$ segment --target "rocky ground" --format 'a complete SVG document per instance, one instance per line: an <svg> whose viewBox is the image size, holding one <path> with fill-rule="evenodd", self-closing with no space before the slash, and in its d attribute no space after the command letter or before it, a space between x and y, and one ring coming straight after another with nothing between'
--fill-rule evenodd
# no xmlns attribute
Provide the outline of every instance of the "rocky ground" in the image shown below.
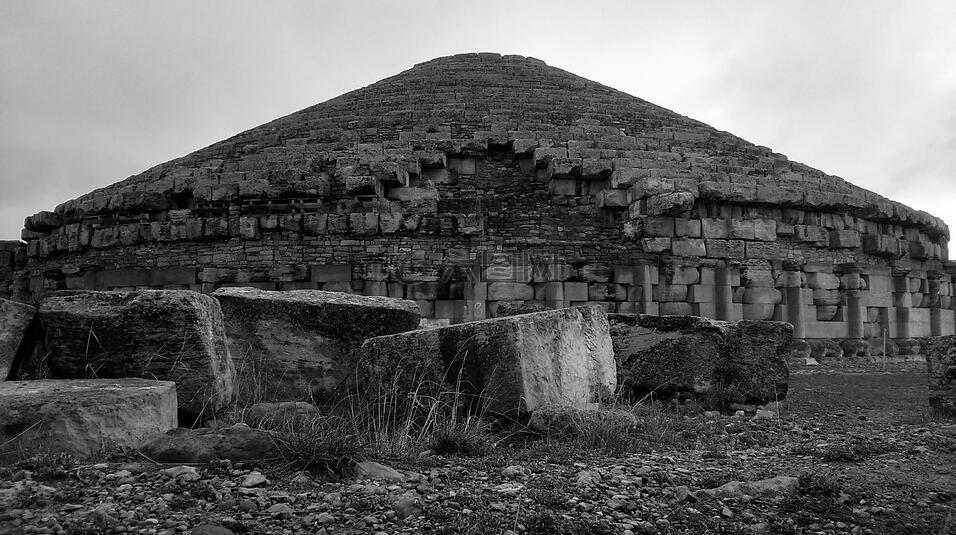
<svg viewBox="0 0 956 535"><path fill-rule="evenodd" d="M919 366L894 365L887 371L881 367L797 369L792 376L791 395L778 415L758 418L707 414L646 413L654 422L628 454L586 449L573 442L510 437L479 457L426 454L401 458L379 458L361 468L364 475L333 479L296 471L280 462L213 463L189 466L157 465L135 455L90 465L74 465L51 458L0 468L0 533L91 534L95 533L204 534L442 533L447 534L763 533L770 534L956 534L956 422L935 418L926 411L926 378Z"/></svg>

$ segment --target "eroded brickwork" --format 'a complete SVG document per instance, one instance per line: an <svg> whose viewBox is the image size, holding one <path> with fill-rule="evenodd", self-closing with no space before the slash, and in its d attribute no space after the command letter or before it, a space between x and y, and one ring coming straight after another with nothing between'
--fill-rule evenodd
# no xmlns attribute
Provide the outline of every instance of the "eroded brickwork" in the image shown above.
<svg viewBox="0 0 956 535"><path fill-rule="evenodd" d="M319 288L416 299L425 316L461 321L493 316L498 302L531 301L553 307L596 302L617 313L696 314L722 319L778 319L793 322L797 338L878 338L884 333L901 340L954 332L952 273L945 263L949 231L940 220L688 118L529 58L473 53L434 60L377 83L272 122L26 219L20 253L0 246L0 279L14 280L12 291L21 297L57 288L191 288L208 293L223 285L246 285L270 289Z"/></svg>

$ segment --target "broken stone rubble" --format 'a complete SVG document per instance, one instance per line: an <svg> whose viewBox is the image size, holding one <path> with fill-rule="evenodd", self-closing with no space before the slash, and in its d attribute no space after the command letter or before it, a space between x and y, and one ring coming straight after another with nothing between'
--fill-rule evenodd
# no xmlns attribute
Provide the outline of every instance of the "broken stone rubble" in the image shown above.
<svg viewBox="0 0 956 535"><path fill-rule="evenodd" d="M0 444L15 439L33 450L65 451L84 457L110 447L137 448L147 439L177 426L177 405L176 386L173 382L130 378L116 379L85 379L12 381L0 382Z"/></svg>
<svg viewBox="0 0 956 535"><path fill-rule="evenodd" d="M20 349L29 327L34 320L36 310L32 306L0 298L0 381L7 379L14 365L14 361Z"/></svg>
<svg viewBox="0 0 956 535"><path fill-rule="evenodd" d="M739 322L731 325L700 318L688 318L612 315L610 327L600 307L581 307L541 312L370 339L355 357L363 362L356 380L365 387L390 374L400 362L403 373L413 371L431 373L430 380L462 380L462 386L484 394L491 412L532 412L541 421L550 410L585 409L620 386L633 389L639 384L663 394L667 388L706 394L706 385L718 383L713 373L749 372L750 385L735 376L721 380L734 386L735 403L762 403L786 396L786 358L789 341L788 325L769 322ZM221 450L226 439L220 438L217 446L211 446L207 430L200 439L180 431L158 441L153 451L166 458L217 459L226 455ZM317 414L315 406L294 402L290 404L260 404L249 411L261 419L309 418ZM651 361L639 362L634 355L653 355L662 344L683 343L682 368L656 373ZM402 305L395 309L408 325L415 323L414 304ZM136 301L125 293L109 297L98 294L93 301ZM658 382L637 383L635 374L651 377L659 373ZM458 357L465 357L458 365L465 375L450 374ZM171 309L155 308L157 322ZM271 451L265 446L255 446L256 455ZM256 296L269 302L271 295L253 291ZM77 293L53 296L57 299L76 297ZM764 411L756 416L772 417L774 411ZM613 349L619 362L608 361ZM691 379L680 379L683 368ZM177 453L175 443L186 444ZM365 300L348 295L344 300ZM148 293L148 297L169 297ZM674 383L675 376L686 383ZM240 430L225 434L242 435Z"/></svg>
<svg viewBox="0 0 956 535"><path fill-rule="evenodd" d="M185 419L207 418L226 407L232 401L236 386L235 369L227 348L222 313L218 302L211 297L189 291L161 290L143 290L126 292L73 291L54 292L43 299L38 308L38 317L44 328L44 341L51 373L56 378L104 378L137 377L172 381L176 383L180 411Z"/></svg>
<svg viewBox="0 0 956 535"><path fill-rule="evenodd" d="M616 374L606 314L600 307L589 306L554 310L474 322L368 339L358 351L357 383L362 389L397 388L400 395L422 389L429 391L439 388L449 391L460 389L477 398L483 408L492 414L511 415L532 412L541 407L552 405L585 406L613 393L616 387Z"/></svg>
<svg viewBox="0 0 956 535"><path fill-rule="evenodd" d="M213 295L222 307L229 349L239 373L255 379L256 391L241 393L265 401L294 401L330 398L353 371L354 363L349 355L367 338L413 330L419 325L420 317L417 304L409 300L313 290L267 291L250 288L220 288Z"/></svg>
<svg viewBox="0 0 956 535"><path fill-rule="evenodd" d="M754 403L761 404L786 397L789 372L789 347L792 335L792 326L781 322L743 321L730 323L690 316L660 316L611 314L609 318L621 394L633 399L698 398L708 404Z"/></svg>

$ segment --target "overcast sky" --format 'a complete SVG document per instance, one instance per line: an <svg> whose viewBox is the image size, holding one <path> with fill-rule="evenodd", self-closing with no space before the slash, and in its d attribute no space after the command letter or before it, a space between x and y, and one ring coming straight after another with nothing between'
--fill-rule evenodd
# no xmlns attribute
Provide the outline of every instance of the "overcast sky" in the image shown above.
<svg viewBox="0 0 956 535"><path fill-rule="evenodd" d="M461 52L488 51L528 55L676 111L939 217L956 229L956 3L952 1L711 1L689 2L431 1L163 1L97 0L69 1L1 0L0 5L0 239L18 238L24 217L291 112L372 83L427 59Z"/></svg>

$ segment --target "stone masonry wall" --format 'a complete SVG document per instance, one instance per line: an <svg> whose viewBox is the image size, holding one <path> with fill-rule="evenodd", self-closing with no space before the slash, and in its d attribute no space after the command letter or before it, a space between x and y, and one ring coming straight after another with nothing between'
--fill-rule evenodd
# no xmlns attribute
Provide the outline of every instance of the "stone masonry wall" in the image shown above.
<svg viewBox="0 0 956 535"><path fill-rule="evenodd" d="M939 219L896 203L773 152L641 100L527 58L491 55L466 55L434 60L378 83L277 120L26 219L23 242L0 246L0 276L20 298L59 288L189 288L208 293L221 286L240 285L271 289L315 288L417 299L424 316L460 321L494 316L498 302L531 301L553 307L599 302L611 312L702 315L720 319L777 319L795 323L795 338L863 338L887 335L900 339L954 333L953 267L946 262L949 231Z"/></svg>

